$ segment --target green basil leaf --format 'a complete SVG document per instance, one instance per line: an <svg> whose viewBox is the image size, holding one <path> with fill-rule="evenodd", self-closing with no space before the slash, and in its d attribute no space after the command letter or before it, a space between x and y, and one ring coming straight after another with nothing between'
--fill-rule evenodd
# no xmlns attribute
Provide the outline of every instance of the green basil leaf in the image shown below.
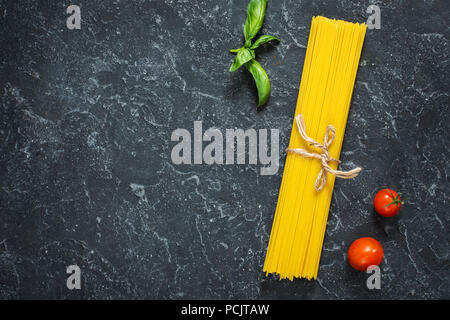
<svg viewBox="0 0 450 320"><path fill-rule="evenodd" d="M255 81L258 93L258 101L259 99L258 107L264 105L267 101L270 95L270 89L271 91L270 82L267 74L260 64L254 59L246 63L245 65L248 70L252 75Z"/></svg>
<svg viewBox="0 0 450 320"><path fill-rule="evenodd" d="M255 58L255 54L253 50L246 48L240 48L238 51L236 56L231 66L229 71L232 72L238 69L244 64L249 61Z"/></svg>
<svg viewBox="0 0 450 320"><path fill-rule="evenodd" d="M273 36L267 35L263 35L257 39L253 44L251 47L251 49L255 49L264 44L270 41L275 40L279 41L281 40Z"/></svg>
<svg viewBox="0 0 450 320"><path fill-rule="evenodd" d="M266 10L266 7L268 0L250 0L247 10L247 18L245 22L244 28L245 46L250 48L251 44L251 41L256 35L258 33L262 26Z"/></svg>

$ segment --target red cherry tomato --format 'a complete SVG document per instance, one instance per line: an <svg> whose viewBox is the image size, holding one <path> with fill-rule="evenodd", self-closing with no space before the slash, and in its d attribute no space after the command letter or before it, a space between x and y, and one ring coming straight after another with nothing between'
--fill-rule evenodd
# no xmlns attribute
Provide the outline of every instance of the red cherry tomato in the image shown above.
<svg viewBox="0 0 450 320"><path fill-rule="evenodd" d="M381 263L383 256L383 249L380 243L376 240L370 237L364 237L356 240L352 243L348 250L347 256L350 264L354 269L361 271L366 271L369 266L374 265L378 265Z"/></svg>
<svg viewBox="0 0 450 320"><path fill-rule="evenodd" d="M376 195L374 199L374 206L376 211L381 215L385 217L391 217L397 215L403 203L400 198L398 194L394 190L390 189L381 189Z"/></svg>

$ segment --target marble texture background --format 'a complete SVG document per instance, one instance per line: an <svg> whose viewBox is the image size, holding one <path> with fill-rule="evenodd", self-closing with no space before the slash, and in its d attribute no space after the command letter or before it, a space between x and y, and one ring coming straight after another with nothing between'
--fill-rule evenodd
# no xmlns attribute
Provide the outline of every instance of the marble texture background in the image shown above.
<svg viewBox="0 0 450 320"><path fill-rule="evenodd" d="M256 89L247 71L227 72L234 56L227 50L241 46L247 1L156 0L152 1L8 1L0 0L0 260L0 299L44 298L55 299L424 299L450 298L449 211L449 6L448 1L329 1L269 0L263 31L283 39L279 45L267 45L256 54L270 76L272 88L271 101L260 111L256 111ZM280 154L280 171L274 176L260 176L260 165L174 165L170 159L172 130L184 127L192 132L194 120L203 120L203 127L280 129L280 151L287 147L312 15L362 22L367 20L366 8L372 3L381 7L381 29L367 31L351 106L341 159L344 167L361 166L365 169L356 180L336 182L327 228L318 280L279 281L273 276L265 277L262 269L286 155ZM352 270L344 257L351 242L362 235L376 237L384 247L381 290L366 289L366 274ZM406 203L398 217L389 220L379 218L372 208L372 199L378 189L389 186L403 193ZM66 288L66 266L76 264L82 269L82 289L71 291ZM65 9L72 4L81 5L82 30L67 30Z"/></svg>

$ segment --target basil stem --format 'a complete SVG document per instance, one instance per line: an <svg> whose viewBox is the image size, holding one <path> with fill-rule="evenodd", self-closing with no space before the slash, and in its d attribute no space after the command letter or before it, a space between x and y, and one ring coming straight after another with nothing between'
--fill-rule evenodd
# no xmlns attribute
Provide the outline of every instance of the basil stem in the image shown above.
<svg viewBox="0 0 450 320"><path fill-rule="evenodd" d="M254 50L265 43L274 40L281 41L277 38L269 35L261 35L252 45L252 40L259 32L262 26L266 10L268 0L250 0L247 9L247 16L244 27L244 34L245 42L244 46L238 49L231 49L230 53L236 53L236 56L230 68L230 73L238 69L245 64L246 68L252 75L255 81L258 93L258 108L267 102L270 95L270 82L266 72L255 59L255 54Z"/></svg>
<svg viewBox="0 0 450 320"><path fill-rule="evenodd" d="M260 64L255 60L253 59L248 62L245 65L247 69L252 75L255 81L258 93L258 101L259 99L258 107L259 107L265 104L269 98L271 88L269 79L267 74Z"/></svg>

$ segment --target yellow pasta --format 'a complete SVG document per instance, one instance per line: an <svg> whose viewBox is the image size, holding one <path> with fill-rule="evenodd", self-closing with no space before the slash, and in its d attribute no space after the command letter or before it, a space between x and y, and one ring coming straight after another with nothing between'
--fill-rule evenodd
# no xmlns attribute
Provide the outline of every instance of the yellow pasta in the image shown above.
<svg viewBox="0 0 450 320"><path fill-rule="evenodd" d="M335 138L329 149L330 156L339 160L353 88L367 25L319 17L313 17L310 31L295 115L302 114L304 118L309 137L322 143L326 128L330 124L335 127ZM280 279L287 278L291 280L295 277L316 279L335 178L332 174L328 174L326 183L321 191L316 191L314 187L315 181L321 168L321 162L313 158L306 158L290 152L287 156L274 219L263 270L266 274L273 273L279 274ZM321 150L315 150L301 138L294 119L290 140L289 148L302 148L319 154ZM337 168L336 162L328 162L333 169Z"/></svg>

